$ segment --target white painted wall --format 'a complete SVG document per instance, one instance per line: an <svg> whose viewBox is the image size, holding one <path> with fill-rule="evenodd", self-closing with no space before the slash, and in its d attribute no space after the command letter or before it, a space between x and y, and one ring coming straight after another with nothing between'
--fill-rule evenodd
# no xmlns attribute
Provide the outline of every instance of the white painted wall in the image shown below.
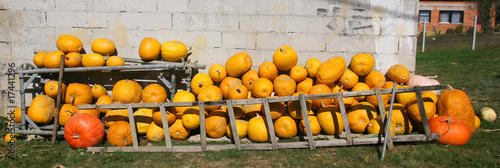
<svg viewBox="0 0 500 168"><path fill-rule="evenodd" d="M385 72L392 64L401 63L414 72L415 66L418 0L249 0L214 0L210 1L194 0L185 1L179 0L58 0L0 0L0 65L2 74L6 71L10 62L19 65L23 63L32 63L33 50L57 50L55 42L61 34L71 34L81 39L87 52L91 51L89 46L93 40L99 38L108 38L116 43L119 56L138 59L138 45L144 37L153 37L162 43L171 40L179 40L192 47L191 60L209 66L215 63L224 64L227 58L239 52L246 52L252 56L255 68L264 61L272 61L272 53L282 44L291 45L299 54L299 64L304 65L308 58L315 57L323 61L333 56L343 56L348 63L353 55L363 52L372 54L377 62L374 70ZM0 84L2 92L2 107L6 106L5 98L7 89L7 79L4 75Z"/></svg>

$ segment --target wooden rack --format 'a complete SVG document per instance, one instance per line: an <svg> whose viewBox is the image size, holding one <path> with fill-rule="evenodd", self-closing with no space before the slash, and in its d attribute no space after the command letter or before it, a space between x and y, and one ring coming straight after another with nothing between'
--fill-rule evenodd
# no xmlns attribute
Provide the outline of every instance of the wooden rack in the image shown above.
<svg viewBox="0 0 500 168"><path fill-rule="evenodd" d="M368 91L346 92L324 94L306 95L279 97L261 98L238 100L206 101L186 102L143 103L125 104L93 105L80 105L76 107L79 109L104 109L117 108L128 109L129 123L135 123L133 115L133 108L149 108L156 107L160 109L163 124L165 139L165 146L139 146L138 137L135 124L130 124L133 140L133 145L124 147L90 147L86 150L98 152L113 152L117 151L128 152L192 152L213 151L229 149L252 150L271 150L289 148L308 148L312 150L319 147L348 146L356 145L379 144L384 142L384 137L388 139L388 148L391 149L394 142L425 142L434 140L439 138L439 134L432 134L430 131L421 93L423 91L442 90L446 89L446 85L435 85L433 86L419 86L394 89L396 93L415 92L423 123L424 130L424 134L397 135L391 137L390 135L367 138L353 138L353 134L351 134L344 105L343 98L361 96L376 95L379 105L379 112L382 118L382 122L386 124L385 117L385 108L382 99L382 94L391 94L392 89L383 89L377 88ZM269 142L265 143L260 143L242 144L237 136L233 136L232 140L233 144L219 145L207 145L204 106L221 106L226 105L228 108L229 121L232 128L232 135L238 135L233 109L233 105L257 104L262 104L266 116L271 116L270 113L269 103L295 101L300 101L300 107L306 107L306 100L321 99L327 98L338 98L341 113L345 129L344 130L345 138L341 138L328 140L314 140L311 129L306 108L301 108L307 134L307 141L287 142L279 143L276 138L272 118L266 117L266 121L268 126ZM200 112L200 141L201 145L189 146L174 146L170 137L169 127L166 117L166 107L187 107L189 106L199 106Z"/></svg>

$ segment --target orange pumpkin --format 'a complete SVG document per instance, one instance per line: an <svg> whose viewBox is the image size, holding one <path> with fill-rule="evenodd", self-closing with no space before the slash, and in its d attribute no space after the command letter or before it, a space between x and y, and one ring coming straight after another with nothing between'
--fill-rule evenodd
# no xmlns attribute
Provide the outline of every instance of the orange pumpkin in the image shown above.
<svg viewBox="0 0 500 168"><path fill-rule="evenodd" d="M286 109L286 105L285 102L275 102L273 103L269 103L269 105L271 117L274 120L280 118L284 113ZM261 107L261 111L264 117L265 115L266 117L264 110L264 106Z"/></svg>
<svg viewBox="0 0 500 168"><path fill-rule="evenodd" d="M102 55L95 53L90 53L82 56L82 63L83 67L99 67L105 65L106 62L105 61L104 57Z"/></svg>
<svg viewBox="0 0 500 168"><path fill-rule="evenodd" d="M291 96L294 92L295 94L296 87L296 83L290 76L283 74L281 75L280 75L274 80L273 85L274 85L273 89L275 93L279 96Z"/></svg>
<svg viewBox="0 0 500 168"><path fill-rule="evenodd" d="M158 84L154 83L153 83L151 84L150 84L143 89L142 94L141 93L143 103L158 103L165 102L167 99L167 93L164 87Z"/></svg>
<svg viewBox="0 0 500 168"><path fill-rule="evenodd" d="M417 122L420 123L422 122L420 111L417 100L417 98L416 96L409 100L409 101L407 105L406 104L407 110L412 119ZM424 97L422 94L423 103L427 119L431 119L436 113L436 103L429 97ZM472 115L472 119L474 119L473 117Z"/></svg>
<svg viewBox="0 0 500 168"><path fill-rule="evenodd" d="M321 65L320 66L317 71L316 77L317 77L318 82L327 85L331 85L335 83L344 73L346 69L346 64L345 60L341 57L337 56L333 56Z"/></svg>
<svg viewBox="0 0 500 168"><path fill-rule="evenodd" d="M210 86L206 86L201 89L200 90L198 96L197 95L198 101L218 101L223 99L222 92L220 88L214 85L208 85ZM204 109L207 111L212 111L216 110L220 108L220 106L204 106Z"/></svg>
<svg viewBox="0 0 500 168"><path fill-rule="evenodd" d="M267 142L269 139L269 135L267 126L265 118L259 115L256 116L249 120L247 131L247 135L250 140L254 142Z"/></svg>
<svg viewBox="0 0 500 168"><path fill-rule="evenodd" d="M287 104L287 110L290 116L295 119L303 119L302 108L299 101L289 101ZM306 110L308 111L308 115L313 115L314 113L312 109L312 100L306 100ZM304 93L300 92L296 92L298 93L294 93L293 96L297 96Z"/></svg>
<svg viewBox="0 0 500 168"><path fill-rule="evenodd" d="M295 120L289 116L283 116L279 118L274 122L274 127L276 135L281 138L290 138L296 136L298 132L297 124Z"/></svg>
<svg viewBox="0 0 500 168"><path fill-rule="evenodd" d="M22 116L21 107L17 107L16 109L15 107L13 114L14 112L14 121L17 123L21 123L22 121ZM11 113L10 115L12 115Z"/></svg>
<svg viewBox="0 0 500 168"><path fill-rule="evenodd" d="M258 72L258 76L261 78L266 78L272 81L278 76L278 70L275 64L271 62L266 62L268 61L264 62L259 66Z"/></svg>
<svg viewBox="0 0 500 168"><path fill-rule="evenodd" d="M59 82L55 80L49 80L44 86L44 91L46 95L53 98L57 98L58 90L58 88ZM62 83L61 88L61 95L64 96L67 87L66 84Z"/></svg>
<svg viewBox="0 0 500 168"><path fill-rule="evenodd" d="M245 137L247 133L248 123L248 121L239 119L236 119L235 122L236 127L238 135L239 138L241 139ZM227 124L226 133L227 137L231 139L233 139L232 132L232 128L230 124Z"/></svg>
<svg viewBox="0 0 500 168"><path fill-rule="evenodd" d="M393 104L393 109L391 119L391 130L392 130L397 134L406 134L411 132L413 128L412 124L411 123L411 118L407 112L406 108L402 104L396 103ZM389 105L385 107L386 113L386 117L388 117L390 111L390 107Z"/></svg>
<svg viewBox="0 0 500 168"><path fill-rule="evenodd" d="M252 95L257 98L261 98L270 97L273 91L274 86L273 85L273 84L269 79L265 78L258 78L254 83L252 87Z"/></svg>
<svg viewBox="0 0 500 168"><path fill-rule="evenodd" d="M192 102L196 101L196 98L194 94L190 92L182 90L180 90L174 95L173 102ZM177 118L180 119L185 110L189 108L190 107L174 107L174 109L176 113Z"/></svg>
<svg viewBox="0 0 500 168"><path fill-rule="evenodd" d="M191 88L191 91L196 95L198 95L200 89L204 87L209 85L213 85L213 82L211 78L208 74L204 73L197 73L192 79L190 84Z"/></svg>
<svg viewBox="0 0 500 168"><path fill-rule="evenodd" d="M251 57L247 53L241 52L232 56L226 61L225 66L228 76L234 77L238 77L242 75L252 68L252 64L253 66Z"/></svg>
<svg viewBox="0 0 500 168"><path fill-rule="evenodd" d="M231 87L228 91L228 99L234 99L232 100L242 99L246 99L248 95L248 89L243 85L238 85Z"/></svg>
<svg viewBox="0 0 500 168"><path fill-rule="evenodd" d="M184 128L192 130L198 128L200 125L200 115L199 107L197 106L192 106L194 107L190 107L185 110L181 118ZM205 115L209 115L208 114L205 110Z"/></svg>
<svg viewBox="0 0 500 168"><path fill-rule="evenodd" d="M322 129L326 134L333 135L337 135L341 133L344 129L344 124L340 110L337 106L331 105L327 106L319 109L316 116L317 116L318 121Z"/></svg>
<svg viewBox="0 0 500 168"><path fill-rule="evenodd" d="M104 122L105 126L109 128L111 126L115 123L120 121L129 122L129 118L128 111L127 109L109 109L104 117Z"/></svg>
<svg viewBox="0 0 500 168"><path fill-rule="evenodd" d="M319 59L315 58L311 58L307 60L305 68L307 70L308 74L311 78L316 78L317 71L319 67L322 63Z"/></svg>
<svg viewBox="0 0 500 168"><path fill-rule="evenodd" d="M306 78L306 79L297 84L296 88L296 92L299 92L308 93L310 89L313 85L314 83L313 79L309 78Z"/></svg>
<svg viewBox="0 0 500 168"><path fill-rule="evenodd" d="M387 72L387 76L393 81L395 81L399 83L405 83L409 80L410 76L410 72L409 71L404 65L400 64L395 64L390 67Z"/></svg>
<svg viewBox="0 0 500 168"><path fill-rule="evenodd" d="M88 114L77 114L69 119L64 128L64 135L65 139L68 143L73 149L82 148L84 149L101 143L104 138L105 132L105 128L103 124L100 119Z"/></svg>
<svg viewBox="0 0 500 168"><path fill-rule="evenodd" d="M331 91L329 87L327 85L323 84L318 84L313 86L312 86L308 94L324 94L331 93ZM316 110L320 109L321 107L326 106L332 104L332 100L334 99L328 98L324 99L316 99L312 100L312 108Z"/></svg>
<svg viewBox="0 0 500 168"><path fill-rule="evenodd" d="M66 90L65 98L65 102L68 103L75 105L89 104L92 102L93 98L93 97L90 85L79 83L72 83L70 84L69 84Z"/></svg>
<svg viewBox="0 0 500 168"><path fill-rule="evenodd" d="M81 41L76 37L71 35L62 35L60 36L59 36L56 42L56 45L58 49L65 53L74 52L79 52L83 49L83 45Z"/></svg>
<svg viewBox="0 0 500 168"><path fill-rule="evenodd" d="M375 60L372 55L365 53L361 53L352 57L351 61L350 62L350 67L353 72L360 76L365 76L369 74L372 70L375 65Z"/></svg>
<svg viewBox="0 0 500 168"><path fill-rule="evenodd" d="M395 97L398 103L403 104L401 105L406 106L410 100L411 99L416 96L415 92L407 92L405 93L398 93L394 96L397 96ZM401 88L406 88L410 86L407 85L402 85Z"/></svg>
<svg viewBox="0 0 500 168"><path fill-rule="evenodd" d="M452 116L457 118L463 122L469 129L471 133L475 131L475 122L474 117L475 115L473 107L467 94L461 90L449 87L449 89L442 92L437 102L438 110L440 116Z"/></svg>
<svg viewBox="0 0 500 168"><path fill-rule="evenodd" d="M123 58L118 56L111 56L107 58L106 61L106 66L121 66L125 65L125 62Z"/></svg>
<svg viewBox="0 0 500 168"><path fill-rule="evenodd" d="M227 73L224 66L220 64L213 64L209 69L209 75L213 81L214 82L221 82L227 75Z"/></svg>
<svg viewBox="0 0 500 168"><path fill-rule="evenodd" d="M366 130L366 128L371 119L377 118L378 116L377 110L374 106L367 102L361 102L357 104L350 107L347 112L347 117L350 129L354 132L359 133L364 133Z"/></svg>
<svg viewBox="0 0 500 168"><path fill-rule="evenodd" d="M343 86L343 88L349 89L354 87L359 81L359 77L351 70L350 69L346 69L344 73L339 80L339 84Z"/></svg>
<svg viewBox="0 0 500 168"><path fill-rule="evenodd" d="M161 43L157 40L151 37L145 37L141 42L139 46L139 55L142 60L154 60L158 59L159 56L161 51Z"/></svg>
<svg viewBox="0 0 500 168"><path fill-rule="evenodd" d="M141 101L142 95L142 86L138 83L136 81L127 79L123 79L115 83L112 90L112 97L115 101L126 104L131 103L138 103Z"/></svg>
<svg viewBox="0 0 500 168"><path fill-rule="evenodd" d="M238 119L243 117L245 114L245 109L244 109L243 105L234 105L233 108L233 113L235 117L236 118ZM222 106L224 107L220 109L223 110L227 112L228 114L229 110L228 111L227 106ZM255 114L256 116L256 113Z"/></svg>
<svg viewBox="0 0 500 168"><path fill-rule="evenodd" d="M250 92L252 89L253 84L259 77L259 75L257 71L255 70L250 70L244 74L243 75L241 80L243 85L245 85Z"/></svg>
<svg viewBox="0 0 500 168"><path fill-rule="evenodd" d="M132 144L133 142L131 130L130 125L128 122L124 121L119 121L109 127L107 133L107 140L111 145L118 146L127 146Z"/></svg>
<svg viewBox="0 0 500 168"><path fill-rule="evenodd" d="M46 68L59 68L61 64L61 57L65 58L64 57L64 53L61 51L54 51L47 53L44 58L43 63Z"/></svg>
<svg viewBox="0 0 500 168"><path fill-rule="evenodd" d="M382 88L385 84L386 80L385 76L381 73L377 71L372 71L365 77L364 82L371 88L379 87Z"/></svg>
<svg viewBox="0 0 500 168"><path fill-rule="evenodd" d="M262 107L262 104L246 104L241 106L245 116L248 118L252 118L258 115L262 115L263 117L263 112L261 111Z"/></svg>
<svg viewBox="0 0 500 168"><path fill-rule="evenodd" d="M114 53L116 49L115 47L115 43L111 40L103 38L98 38L93 41L91 45L91 50L95 53L97 53L104 56L108 56Z"/></svg>
<svg viewBox="0 0 500 168"><path fill-rule="evenodd" d="M112 100L111 96L107 95L104 95L100 96L97 100L95 104L98 105L113 104L113 100ZM107 109L98 109L100 112L105 113L109 110Z"/></svg>
<svg viewBox="0 0 500 168"><path fill-rule="evenodd" d="M158 142L162 141L165 135L164 134L164 129L161 127L157 125L153 122L152 122L148 128L146 134L148 141L153 142Z"/></svg>
<svg viewBox="0 0 500 168"><path fill-rule="evenodd" d="M366 101L372 104L373 106L378 107L379 105L378 99L377 99L376 95L368 95L370 96L366 96ZM389 104L391 94L382 94L382 99L384 107Z"/></svg>
<svg viewBox="0 0 500 168"><path fill-rule="evenodd" d="M351 87L351 91L362 91L371 90L370 88L367 84L362 82L358 82L352 89ZM355 98L355 99L359 101L364 101L366 97L367 96L358 96L353 98Z"/></svg>
<svg viewBox="0 0 500 168"><path fill-rule="evenodd" d="M102 96L104 95L108 95L107 92L106 87L105 89L102 85L98 84L94 84L91 89L92 94L95 99L97 99Z"/></svg>
<svg viewBox="0 0 500 168"><path fill-rule="evenodd" d="M219 110L215 110L217 111L212 111L208 116L205 121L206 128L206 132L209 137L214 138L220 138L224 136L226 132L227 126L227 114L225 111Z"/></svg>
<svg viewBox="0 0 500 168"><path fill-rule="evenodd" d="M70 118L74 115L76 114L76 106L74 106L70 104L63 104L60 109L59 115L59 119L58 121L59 125L64 126L69 119Z"/></svg>
<svg viewBox="0 0 500 168"><path fill-rule="evenodd" d="M39 68L43 68L45 67L44 64L44 58L47 53L45 52L38 52L38 53L34 55L33 59L33 63Z"/></svg>
<svg viewBox="0 0 500 168"><path fill-rule="evenodd" d="M183 124L181 119L177 119L169 128L170 135L172 139L182 140L186 139L189 135L191 131L191 130L184 128Z"/></svg>
<svg viewBox="0 0 500 168"><path fill-rule="evenodd" d="M161 54L161 58L162 56L163 60L171 62L179 62L187 56L188 52L186 45L182 42L173 40L175 41L170 41L164 42L161 46L161 50L160 48Z"/></svg>
<svg viewBox="0 0 500 168"><path fill-rule="evenodd" d="M71 53L67 53L65 56L64 64L68 67L82 67L82 54L81 54L77 52L69 52Z"/></svg>
<svg viewBox="0 0 500 168"><path fill-rule="evenodd" d="M76 114L84 113L89 114L97 118L100 118L100 113L98 109L76 109L76 113L75 111ZM82 104L85 105L90 105L88 104Z"/></svg>
<svg viewBox="0 0 500 168"><path fill-rule="evenodd" d="M176 114L172 107L168 107L167 109L166 107L166 115L167 123L168 125L172 125L176 120ZM153 120L157 126L163 127L163 125L162 121L163 121L161 116L161 112L159 111L154 111L152 115Z"/></svg>
<svg viewBox="0 0 500 168"><path fill-rule="evenodd" d="M309 115L308 117L310 125L312 135L314 136L319 134L321 131L321 126L316 116L312 115ZM299 124L299 128L300 132L304 135L307 135L306 126L305 128L305 123L304 119L302 119Z"/></svg>
<svg viewBox="0 0 500 168"><path fill-rule="evenodd" d="M280 71L289 71L292 67L296 65L298 61L298 57L297 54L293 48L287 45L284 45L277 48L273 55L273 62Z"/></svg>
<svg viewBox="0 0 500 168"><path fill-rule="evenodd" d="M220 84L220 86L219 86L222 92L223 97L226 98L227 98L227 93L229 89L230 88L237 85L241 85L242 83L242 81L240 79L232 77L226 77Z"/></svg>
<svg viewBox="0 0 500 168"><path fill-rule="evenodd" d="M461 146L467 144L470 139L472 132L470 132L470 128L458 118L451 116L440 116L435 118L434 118L429 121L429 126L432 134L433 133L439 133L440 137L437 141L438 142L445 145L452 144L450 145Z"/></svg>
<svg viewBox="0 0 500 168"><path fill-rule="evenodd" d="M296 66L293 66L289 73L289 76L296 82L300 82L306 79L308 75L308 73L306 69L303 66L299 65L294 65Z"/></svg>
<svg viewBox="0 0 500 168"><path fill-rule="evenodd" d="M346 109L350 107L354 102L354 97L344 97L343 99L344 105ZM343 85L342 86L338 84L332 89L332 93L348 92L349 91L345 89L344 90ZM334 98L333 101L332 101L335 106L339 107L339 100L338 98Z"/></svg>

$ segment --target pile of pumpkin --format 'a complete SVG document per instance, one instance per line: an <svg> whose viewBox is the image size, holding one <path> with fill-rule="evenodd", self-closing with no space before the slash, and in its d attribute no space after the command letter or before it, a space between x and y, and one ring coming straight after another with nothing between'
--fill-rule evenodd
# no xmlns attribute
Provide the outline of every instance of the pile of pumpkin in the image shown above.
<svg viewBox="0 0 500 168"><path fill-rule="evenodd" d="M225 65L215 64L210 67L207 73L198 73L191 79L191 91L178 91L174 96L172 102L212 101L232 99L247 99L280 96L295 96L301 94L318 94L370 90L376 88L391 89L394 82L400 83L397 87L421 86L439 84L436 80L417 75L411 76L407 68L399 64L391 66L385 75L373 69L376 60L369 54L354 55L349 64L341 57L335 56L323 62L316 58L308 59L305 66L297 65L298 59L297 53L290 46L284 45L276 49L273 55L273 62L262 62L257 70L252 70L253 62L249 55L243 52L235 54L227 60ZM127 109L75 109L77 105L91 104L134 103L151 103L167 101L167 93L163 86L156 84L150 84L143 89L140 84L132 80L121 80L114 85L111 96L107 94L106 89L98 84L90 85L78 83L72 83L67 86L63 85L64 99L66 103L61 107L59 124L65 125L65 137L73 148L92 146L102 142L104 134L104 127L107 127L107 140L110 144L118 146L131 145L132 139ZM436 132L444 125L446 129L442 132L440 142L447 144L462 145L468 142L471 134L480 122L474 114L469 98L465 93L457 89L449 89L439 95L430 91L423 93L425 110L430 123L431 131ZM383 134L383 127L378 110L377 97L373 96L345 97L343 101L347 112L348 123L352 132L360 133ZM335 135L343 132L344 126L337 99L318 99L307 101L306 106L312 134L316 135L320 133ZM262 103L233 106L239 138L247 137L254 142L265 142L269 140ZM299 133L306 134L300 103L296 101L271 103L270 108L276 134L279 138L291 138ZM422 129L419 109L416 100L415 93L397 93L391 120L391 134L409 134L415 127ZM167 117L171 139L187 139L192 129L199 129L200 124L199 111L197 107L167 107ZM142 108L133 110L138 134L146 134L149 141L158 142L164 139L161 116L158 108ZM57 81L51 81L45 84L45 94L35 97L28 111L28 116L36 123L51 123L54 111L54 98L57 94ZM227 106L204 106L207 135L212 138L219 138L225 136L232 138ZM164 57L164 47L156 40L148 37L143 40L139 48L139 56L144 60L155 60L161 55L163 60L171 61L179 61L187 55L186 47L175 47L174 60L170 60ZM91 129L85 124L72 124L71 119L91 122L89 115L78 115L78 113L87 113L93 116L92 122L100 123L99 129ZM88 136L74 136L89 133L95 143L74 142L75 139ZM388 113L388 104L391 95L382 95L385 108ZM98 119L104 113L104 124ZM89 131L75 133L70 130ZM103 134L95 135L96 130ZM458 143L449 142L461 139ZM450 132L447 137L445 132ZM458 131L447 131L453 129Z"/></svg>

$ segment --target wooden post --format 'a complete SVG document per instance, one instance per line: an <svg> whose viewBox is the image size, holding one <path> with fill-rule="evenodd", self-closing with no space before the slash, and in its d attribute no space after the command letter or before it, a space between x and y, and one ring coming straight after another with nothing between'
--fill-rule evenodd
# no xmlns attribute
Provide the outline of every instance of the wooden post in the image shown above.
<svg viewBox="0 0 500 168"><path fill-rule="evenodd" d="M204 102L199 102L199 110L200 124L199 129L200 127L200 135L201 151L205 151L207 147L206 128L206 120L204 108Z"/></svg>
<svg viewBox="0 0 500 168"><path fill-rule="evenodd" d="M308 113L305 96L304 94L300 94L299 97L300 105L304 122L304 125L306 129L306 133L308 138L309 146L311 150L314 150L315 148L314 142L310 125L310 122L308 117Z"/></svg>
<svg viewBox="0 0 500 168"><path fill-rule="evenodd" d="M130 104L126 104L127 108L129 117L129 121L131 129L132 138L133 142L133 149L136 151L140 150L139 149L139 144L138 139L136 126L135 119L133 115L133 110Z"/></svg>
<svg viewBox="0 0 500 168"><path fill-rule="evenodd" d="M270 111L269 103L267 98L262 98L263 108L264 106L264 112L268 128L269 137L270 137L272 145L272 149L278 149L278 146L275 134L274 126L273 123Z"/></svg>
<svg viewBox="0 0 500 168"><path fill-rule="evenodd" d="M414 87L417 100L422 121L422 126L423 124L425 134L427 139L427 141L431 141L432 139L430 130L424 104L423 100L420 86L416 86Z"/></svg>
<svg viewBox="0 0 500 168"><path fill-rule="evenodd" d="M55 114L53 131L51 143L52 143L53 146L55 143L57 132L59 125L59 121L60 107L62 92L62 81L64 69L64 60L65 56L63 55L61 55L60 60L60 66L58 82L58 90L56 102L56 110Z"/></svg>
<svg viewBox="0 0 500 168"><path fill-rule="evenodd" d="M167 115L164 104L160 103L162 104L159 104L159 107L162 120L162 123L164 131L165 141L167 149L165 150L170 151L172 150L171 138L170 135L169 126L168 124L166 115Z"/></svg>
<svg viewBox="0 0 500 168"><path fill-rule="evenodd" d="M241 146L239 136L237 129L234 113L233 105L231 100L227 100L227 106L230 122L230 124L232 132L231 132L233 136L233 140L237 148L237 149L241 149Z"/></svg>
<svg viewBox="0 0 500 168"><path fill-rule="evenodd" d="M352 136L350 130L350 129L347 118L347 114L344 103L343 98L343 92L339 92L338 97L339 104L339 108L341 113L343 122L344 124L344 128L346 136L346 141L348 146L352 145L353 141L352 140Z"/></svg>

